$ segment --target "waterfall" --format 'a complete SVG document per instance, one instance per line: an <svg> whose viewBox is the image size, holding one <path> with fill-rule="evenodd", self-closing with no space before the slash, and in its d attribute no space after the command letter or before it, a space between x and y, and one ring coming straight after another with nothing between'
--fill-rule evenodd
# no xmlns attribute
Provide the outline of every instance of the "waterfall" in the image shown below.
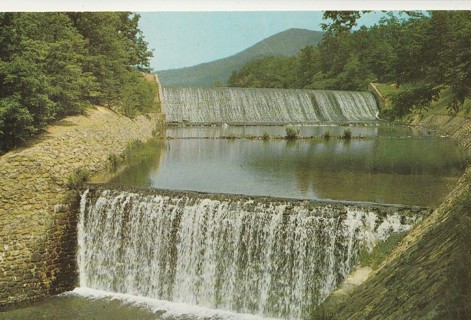
<svg viewBox="0 0 471 320"><path fill-rule="evenodd" d="M166 118L168 122L188 122L192 124L226 123L233 124L276 124L299 123L335 122L348 121L352 122L377 120L378 110L374 96L369 92L336 91L314 90L286 89L223 88L163 88L163 98L165 105Z"/></svg>
<svg viewBox="0 0 471 320"><path fill-rule="evenodd" d="M306 315L310 306L319 304L343 281L357 262L360 248L370 247L379 240L387 238L390 233L409 230L420 215L408 209L390 206L386 207L355 204L341 204L255 197L205 194L186 192L172 192L160 190L130 191L94 188L82 195L78 230L79 248L77 257L80 275L80 287L185 303L199 306L287 319L299 319Z"/></svg>

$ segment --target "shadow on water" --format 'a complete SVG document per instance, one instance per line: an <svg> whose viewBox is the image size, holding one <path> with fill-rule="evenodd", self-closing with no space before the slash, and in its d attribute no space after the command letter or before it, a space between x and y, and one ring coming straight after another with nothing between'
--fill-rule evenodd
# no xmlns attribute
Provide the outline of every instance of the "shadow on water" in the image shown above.
<svg viewBox="0 0 471 320"><path fill-rule="evenodd" d="M122 156L124 156L124 161L117 166L112 166L105 172L99 175L91 181L95 183L106 183L120 185L149 187L152 185L151 176L149 173L158 172L161 159L163 155L166 145L165 141L157 139L153 139L146 143L133 142L125 151Z"/></svg>

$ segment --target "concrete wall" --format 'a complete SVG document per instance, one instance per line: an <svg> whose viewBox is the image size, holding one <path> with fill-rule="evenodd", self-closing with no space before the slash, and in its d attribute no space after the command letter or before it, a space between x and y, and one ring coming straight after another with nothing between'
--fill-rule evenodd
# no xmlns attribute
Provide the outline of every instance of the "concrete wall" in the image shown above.
<svg viewBox="0 0 471 320"><path fill-rule="evenodd" d="M369 83L368 86L368 91L369 91L373 94L378 105L378 108L380 111L383 110L384 106L384 98L380 92L377 88L373 83Z"/></svg>
<svg viewBox="0 0 471 320"><path fill-rule="evenodd" d="M120 154L131 140L146 140L159 131L164 118L159 114L149 114L130 119L98 106L86 116L69 117L50 127L47 132L36 139L29 148L10 152L0 157L0 308L13 304L37 299L49 295L72 289L76 284L76 210L72 209L73 201L66 185L68 178L76 168L83 167L95 173L106 168L109 154Z"/></svg>

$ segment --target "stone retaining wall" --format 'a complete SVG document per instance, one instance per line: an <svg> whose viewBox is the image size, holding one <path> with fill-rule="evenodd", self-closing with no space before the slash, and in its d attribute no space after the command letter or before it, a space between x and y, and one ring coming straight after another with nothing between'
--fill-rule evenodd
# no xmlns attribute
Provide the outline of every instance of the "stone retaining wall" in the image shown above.
<svg viewBox="0 0 471 320"><path fill-rule="evenodd" d="M329 316L333 319L471 319L471 240L471 165L465 172L451 192L431 214L414 228L386 258L380 267L369 277L367 281L352 291L347 299L337 304ZM466 151L471 152L471 120L459 117L452 117L440 115L428 115L423 117L417 116L412 120L411 124L437 130L439 133L453 137Z"/></svg>
<svg viewBox="0 0 471 320"><path fill-rule="evenodd" d="M420 126L436 130L440 133L448 136L458 142L461 146L461 147L471 153L471 119L460 117L454 117L443 115L427 115L422 117L421 116L417 116L411 120L410 125Z"/></svg>
<svg viewBox="0 0 471 320"><path fill-rule="evenodd" d="M77 168L84 167L93 173L105 169L110 154L120 154L131 141L138 139L144 141L156 134L163 128L163 117L159 114L149 114L130 119L98 106L86 116L69 117L50 127L47 132L39 137L28 148L10 152L0 157L0 309L12 304L38 299L42 297L72 289L76 284L76 211L71 208L70 192L66 186L68 179Z"/></svg>

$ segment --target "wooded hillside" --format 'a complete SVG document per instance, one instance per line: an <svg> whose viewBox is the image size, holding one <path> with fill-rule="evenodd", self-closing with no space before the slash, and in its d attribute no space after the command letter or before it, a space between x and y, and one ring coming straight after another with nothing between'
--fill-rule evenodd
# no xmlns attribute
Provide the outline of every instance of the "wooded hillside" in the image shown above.
<svg viewBox="0 0 471 320"><path fill-rule="evenodd" d="M362 27L356 31L351 31L361 13L349 12L326 12L325 18L332 18L334 23L325 25L327 32L318 46L306 46L296 57L280 59L266 58L247 64L238 72L233 73L227 85L237 87L268 87L347 90L366 90L369 82L392 83L402 89L391 97L393 108L385 115L391 118L403 116L414 111L418 111L428 108L431 102L439 97L443 89L447 88L452 95L448 108L451 113L456 113L462 108L464 99L471 96L471 18L471 11L433 11L424 14L423 12L389 13L377 24L371 27Z"/></svg>
<svg viewBox="0 0 471 320"><path fill-rule="evenodd" d="M155 85L145 80L141 72L149 72L149 59L152 54L148 49L138 25L139 16L128 12L104 13L0 13L0 154L18 145L45 127L49 122L69 115L82 113L88 105L112 106L117 111L130 116L154 108Z"/></svg>

